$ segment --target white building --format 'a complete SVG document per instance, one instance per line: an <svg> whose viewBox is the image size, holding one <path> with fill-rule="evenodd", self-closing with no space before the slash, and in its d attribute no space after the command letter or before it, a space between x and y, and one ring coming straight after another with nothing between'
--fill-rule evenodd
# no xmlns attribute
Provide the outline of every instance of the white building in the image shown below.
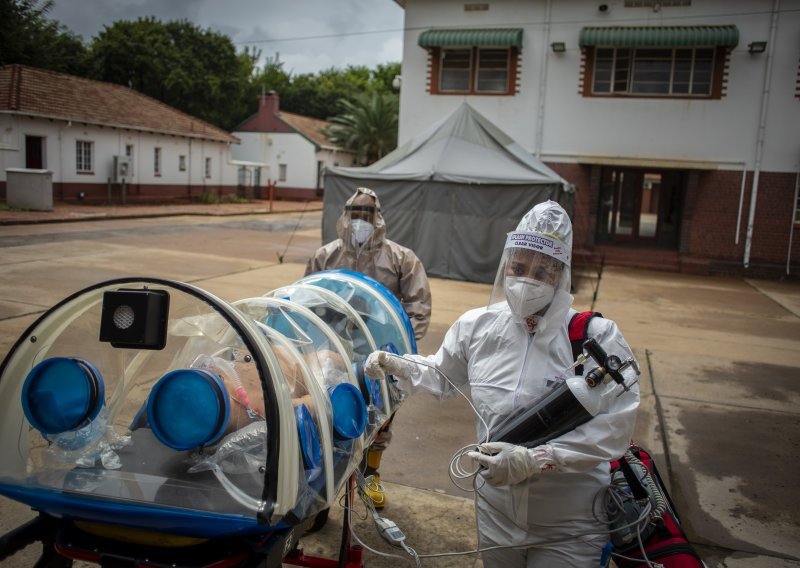
<svg viewBox="0 0 800 568"><path fill-rule="evenodd" d="M591 256L660 268L707 273L776 274L800 267L800 224L796 221L798 172L800 165L800 0L747 1L707 0L491 0L396 0L405 10L399 138L400 145L452 111L464 100L577 187L574 242L579 258Z"/></svg>
<svg viewBox="0 0 800 568"><path fill-rule="evenodd" d="M282 197L311 199L321 196L323 168L331 166L351 166L356 154L340 148L328 140L325 130L329 122L279 110L279 94L272 91L261 97L257 113L247 119L234 130L234 135L242 141L241 145L232 149L235 159L267 163L272 174L270 181L275 183L274 197Z"/></svg>
<svg viewBox="0 0 800 568"><path fill-rule="evenodd" d="M95 203L108 201L110 188L111 201L117 203L122 201L122 181L125 180L125 199L129 202L201 198L205 194L215 197L236 192L245 193L252 190L240 186L240 179L253 179L254 175L244 176L242 172L266 168L265 164L232 163L229 147L239 141L229 133L126 87L19 65L0 67L0 197L6 197L6 169L24 168L50 170L52 174L53 196L55 200L78 200Z"/></svg>

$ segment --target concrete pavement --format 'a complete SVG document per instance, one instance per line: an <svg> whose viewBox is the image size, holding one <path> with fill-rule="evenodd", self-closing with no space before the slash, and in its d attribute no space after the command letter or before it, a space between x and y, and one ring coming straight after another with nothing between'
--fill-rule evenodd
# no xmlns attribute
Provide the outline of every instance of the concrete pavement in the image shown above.
<svg viewBox="0 0 800 568"><path fill-rule="evenodd" d="M592 308L617 321L642 364L642 402L635 439L653 452L687 530L709 566L800 567L800 493L794 481L800 457L800 289L799 283L702 277L606 267L599 280L587 274L579 283L574 304L580 309ZM217 212L214 218L173 218L46 225L0 225L0 351L3 355L36 315L70 292L108 278L135 273L187 280L230 301L262 293L301 277L304 259L319 244L318 213L305 214L302 227L285 246L299 214L269 215L259 212L229 226L225 213ZM422 394L406 402L395 419L395 436L380 468L390 499L384 514L396 522L407 535L407 543L421 554L472 549L476 541L471 496L453 486L446 473L452 452L474 441L471 411L463 400L440 401ZM452 321L466 309L486 304L490 286L433 278L434 315L429 334L420 343L420 353L434 352ZM341 508L334 507L325 529L300 540L307 553L336 557L341 529ZM374 549L396 553L377 536L368 521L355 520L355 533ZM0 506L5 531L32 514L6 499ZM423 558L423 566L465 566L473 557ZM367 566L398 566L401 560L365 552ZM15 557L0 566L28 566ZM285 262L275 260L284 250Z"/></svg>

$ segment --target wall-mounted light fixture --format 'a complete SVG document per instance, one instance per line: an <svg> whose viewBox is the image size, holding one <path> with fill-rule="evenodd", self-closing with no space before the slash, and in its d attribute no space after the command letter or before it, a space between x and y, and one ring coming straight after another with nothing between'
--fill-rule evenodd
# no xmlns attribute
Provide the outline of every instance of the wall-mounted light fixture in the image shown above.
<svg viewBox="0 0 800 568"><path fill-rule="evenodd" d="M748 53L755 54L762 53L766 51L767 41L757 41L755 42L751 42L748 46Z"/></svg>
<svg viewBox="0 0 800 568"><path fill-rule="evenodd" d="M402 79L401 75L395 75L392 81L392 85L393 89L398 90L400 90L402 83Z"/></svg>
<svg viewBox="0 0 800 568"><path fill-rule="evenodd" d="M551 43L551 48L554 53L562 53L566 51L566 46L564 42L555 42Z"/></svg>

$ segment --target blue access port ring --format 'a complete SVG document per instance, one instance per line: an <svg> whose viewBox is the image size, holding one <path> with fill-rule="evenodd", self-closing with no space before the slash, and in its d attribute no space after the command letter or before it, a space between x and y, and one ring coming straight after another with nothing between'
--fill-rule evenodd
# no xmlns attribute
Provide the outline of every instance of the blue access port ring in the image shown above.
<svg viewBox="0 0 800 568"><path fill-rule="evenodd" d="M186 369L172 371L161 378L152 389L147 402L147 415L149 424L156 438L168 447L177 450L187 450L212 444L221 438L227 426L230 415L230 399L222 380L215 374L203 369Z"/></svg>
<svg viewBox="0 0 800 568"><path fill-rule="evenodd" d="M362 434L366 428L367 418L366 404L359 389L350 383L341 383L329 388L329 395L331 402L333 418L333 427L335 436L341 440L350 440L356 438Z"/></svg>
<svg viewBox="0 0 800 568"><path fill-rule="evenodd" d="M84 427L97 417L104 403L104 383L98 370L89 362L80 358L54 357L40 362L29 373L24 382L21 399L24 414L31 425L45 436L61 434Z"/></svg>

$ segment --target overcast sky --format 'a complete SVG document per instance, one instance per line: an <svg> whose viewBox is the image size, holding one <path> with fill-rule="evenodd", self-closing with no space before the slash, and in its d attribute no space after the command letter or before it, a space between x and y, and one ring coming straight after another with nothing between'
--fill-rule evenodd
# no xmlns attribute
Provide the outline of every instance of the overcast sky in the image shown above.
<svg viewBox="0 0 800 568"><path fill-rule="evenodd" d="M50 16L89 42L107 26L118 20L135 20L141 17L154 16L162 21L185 19L204 29L209 28L231 38L238 50L250 45L262 49L262 57L278 54L286 70L296 74L314 72L333 67L343 68L349 65L364 65L371 68L380 63L399 62L402 56L403 9L391 0L55 0Z"/></svg>

